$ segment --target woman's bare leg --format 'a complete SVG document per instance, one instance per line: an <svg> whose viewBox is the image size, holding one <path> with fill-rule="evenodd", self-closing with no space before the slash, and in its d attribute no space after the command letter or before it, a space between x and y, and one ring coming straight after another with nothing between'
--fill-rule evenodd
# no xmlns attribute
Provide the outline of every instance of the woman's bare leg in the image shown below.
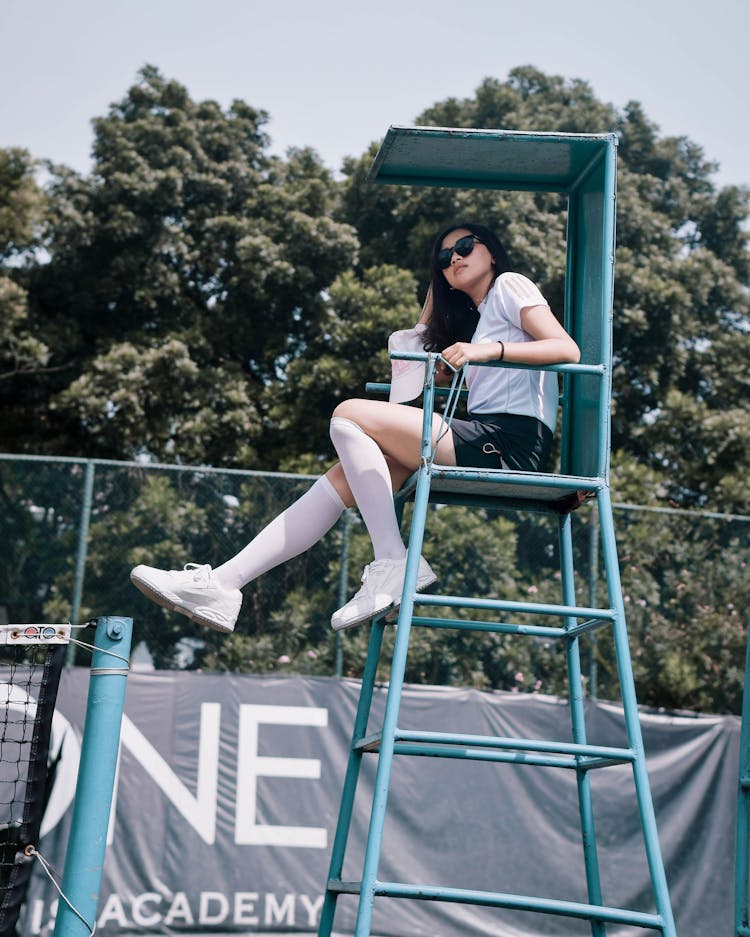
<svg viewBox="0 0 750 937"><path fill-rule="evenodd" d="M225 632L232 631L241 603L240 587L274 566L309 548L333 526L343 510L356 500L343 467L339 463L315 483L310 490L273 521L240 553L215 570L205 567L166 571L144 566L135 567L130 578L140 590L159 604L176 609L195 620ZM354 427L355 449L364 446L378 465L382 501L375 510L395 527L399 551L404 552L395 518L392 495L420 463L422 413L412 408L372 401L355 401L340 405L336 412L341 421ZM334 616L333 623L336 628L348 627L399 601L403 579L402 563L389 559L398 566L379 570L380 584L374 581ZM438 444L438 462L455 465L452 435L448 433ZM417 589L425 588L435 577L427 564L421 559ZM436 416L433 425L436 434L441 420Z"/></svg>
<svg viewBox="0 0 750 937"><path fill-rule="evenodd" d="M385 456L404 468L409 474L419 466L421 454L423 411L414 407L380 401L356 398L344 401L335 408L333 416L347 419L358 425L369 436L377 442ZM442 465L457 465L452 432L448 429L437 444L436 461ZM433 414L433 445L442 423L440 415Z"/></svg>
<svg viewBox="0 0 750 937"><path fill-rule="evenodd" d="M421 452L422 412L398 405L364 400L352 400L337 406L331 421L331 438L338 453L346 480L368 529L373 545L376 560L401 560L405 555L405 549L393 507L394 464L399 481L419 464ZM442 459L455 463L451 433L437 443ZM436 438L441 420L438 416L433 427Z"/></svg>
<svg viewBox="0 0 750 937"><path fill-rule="evenodd" d="M215 570L221 584L227 589L240 588L273 567L306 550L321 538L337 520L343 507L353 507L355 500L341 464L337 464L326 473L327 480L343 504L337 504L330 490L319 482L266 527L240 552ZM352 400L340 405L337 410L353 415L344 417L359 425L380 444L378 439L364 427L374 425L379 435L395 439L394 454L383 453L391 482L388 511L393 511L392 493L398 490L418 464L421 441L421 410L376 401ZM440 441L439 450L443 455L442 462L453 465L452 438ZM396 453L411 456L405 463L396 458ZM369 404L376 404L372 411L379 419L374 422ZM384 407L386 411L384 417L378 414ZM358 404L367 405L359 409Z"/></svg>
<svg viewBox="0 0 750 937"><path fill-rule="evenodd" d="M332 484L337 484L343 500L352 495L368 528L376 560L366 568L362 587L352 599L332 616L332 626L337 630L350 627L400 603L404 583L406 552L393 506L393 492L419 464L421 456L422 412L399 405L353 399L338 406L331 420L331 437L340 459L340 465L332 474ZM440 416L433 420L433 441L437 443L437 457L443 463L456 464L452 435L449 430L441 440L437 439L441 423ZM435 575L424 559L420 558L417 576L417 590L424 589L435 581Z"/></svg>

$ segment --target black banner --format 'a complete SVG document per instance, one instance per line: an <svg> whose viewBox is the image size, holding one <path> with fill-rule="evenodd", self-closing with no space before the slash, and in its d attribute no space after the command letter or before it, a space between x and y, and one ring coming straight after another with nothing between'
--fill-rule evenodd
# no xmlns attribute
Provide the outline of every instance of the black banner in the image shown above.
<svg viewBox="0 0 750 937"><path fill-rule="evenodd" d="M277 934L316 932L360 684L331 678L268 677L184 672L137 672L130 675L97 931L101 937L175 933ZM383 847L381 879L587 901L574 772L568 770L396 756ZM740 719L645 712L642 723L659 829L680 937L728 933L732 927L734 834ZM400 727L527 738L570 739L569 709L565 700L537 695L409 686L404 693ZM605 904L654 911L630 767L618 765L591 773ZM521 912L395 899L376 899L373 933L401 937L580 935L591 933L587 922ZM54 788L43 826L42 855L61 870L75 782L88 679L85 669L63 673L53 731L53 750L61 749ZM343 878L359 880L377 755L365 756ZM37 868L23 922L23 937L51 936L56 893ZM587 702L590 743L625 745L621 708L602 702ZM335 931L352 933L356 898L340 897ZM376 692L373 718L376 728L385 700L385 687ZM608 926L608 935L643 934L643 930Z"/></svg>

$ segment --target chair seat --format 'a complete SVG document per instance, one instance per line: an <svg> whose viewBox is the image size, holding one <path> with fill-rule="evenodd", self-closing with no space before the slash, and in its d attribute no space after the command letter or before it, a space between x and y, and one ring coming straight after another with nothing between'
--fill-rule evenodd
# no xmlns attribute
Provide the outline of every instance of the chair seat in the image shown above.
<svg viewBox="0 0 750 937"><path fill-rule="evenodd" d="M607 484L603 478L514 471L503 469L490 469L433 465L429 470L430 480L430 500L438 503L474 506L499 506L565 513L574 509ZM407 501L413 497L420 474L418 469L406 481L396 496L396 500Z"/></svg>

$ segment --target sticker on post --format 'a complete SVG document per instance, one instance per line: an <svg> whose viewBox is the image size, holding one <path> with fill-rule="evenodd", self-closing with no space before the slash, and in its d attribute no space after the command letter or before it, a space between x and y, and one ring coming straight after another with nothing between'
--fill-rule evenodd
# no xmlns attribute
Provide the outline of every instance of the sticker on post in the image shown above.
<svg viewBox="0 0 750 937"><path fill-rule="evenodd" d="M70 642L71 632L71 624L37 624L12 624L0 626L0 645L66 644Z"/></svg>

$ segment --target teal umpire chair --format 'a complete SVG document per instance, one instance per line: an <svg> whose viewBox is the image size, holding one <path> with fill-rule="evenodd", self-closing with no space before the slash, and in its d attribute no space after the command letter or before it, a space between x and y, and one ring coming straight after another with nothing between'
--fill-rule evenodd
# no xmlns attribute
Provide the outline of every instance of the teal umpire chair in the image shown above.
<svg viewBox="0 0 750 937"><path fill-rule="evenodd" d="M359 895L355 937L370 937L374 902L379 896L472 904L587 920L594 937L606 936L608 925L638 927L674 937L675 930L653 808L636 701L619 572L609 486L611 350L617 140L613 134L592 135L410 127L390 127L370 172L373 183L559 192L568 198L565 325L582 350L581 363L548 367L562 375L561 462L558 474L446 467L433 463L429 422L434 402L436 354L401 353L397 356L425 361L424 427L421 465L396 498L414 500L406 572L382 726L368 726L385 619L373 621L319 929L320 937L331 935L338 896ZM467 759L568 769L575 772L588 901L577 902L506 893L479 891L443 884L382 881L379 876L382 838L395 755ZM572 741L507 738L400 729L399 711L411 629L415 627L465 628L564 641L568 667ZM561 602L554 605L414 592L429 502L549 512L559 519ZM624 764L631 767L653 896L654 913L607 906L603 900L591 789L591 773ZM627 743L623 748L588 744L579 643L599 628L611 629L621 690ZM607 582L607 603L601 609L576 605L570 511L588 500L597 503L603 566ZM345 881L342 875L362 757L378 758L361 880ZM493 615L492 622L414 614L415 604L424 609L480 609ZM519 624L516 619L530 613L551 619L551 625ZM490 367L519 367L495 361Z"/></svg>

